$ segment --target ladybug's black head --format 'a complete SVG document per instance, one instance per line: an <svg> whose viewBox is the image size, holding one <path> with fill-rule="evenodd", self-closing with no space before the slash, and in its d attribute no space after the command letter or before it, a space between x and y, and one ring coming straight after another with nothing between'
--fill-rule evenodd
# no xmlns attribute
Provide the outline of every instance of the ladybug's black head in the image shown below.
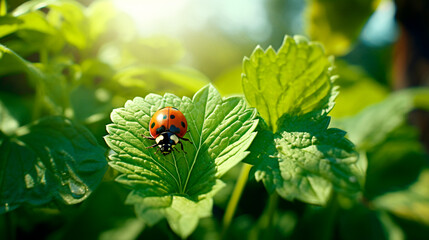
<svg viewBox="0 0 429 240"><path fill-rule="evenodd" d="M155 140L157 144L160 148L160 150L162 154L166 155L172 152L173 151L173 147L179 142L179 138L173 133L167 131L160 134Z"/></svg>

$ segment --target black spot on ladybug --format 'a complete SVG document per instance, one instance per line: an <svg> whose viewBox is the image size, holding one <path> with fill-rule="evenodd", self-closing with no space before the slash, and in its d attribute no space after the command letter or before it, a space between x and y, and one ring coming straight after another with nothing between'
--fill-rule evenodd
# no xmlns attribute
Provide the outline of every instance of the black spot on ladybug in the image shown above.
<svg viewBox="0 0 429 240"><path fill-rule="evenodd" d="M173 119L175 118L175 115L170 115L170 118Z"/></svg>
<svg viewBox="0 0 429 240"><path fill-rule="evenodd" d="M184 129L186 126L184 122L182 121L181 120L181 124Z"/></svg>
<svg viewBox="0 0 429 240"><path fill-rule="evenodd" d="M155 124L155 123L154 121L151 125L151 128L154 128Z"/></svg>
<svg viewBox="0 0 429 240"><path fill-rule="evenodd" d="M159 134L160 134L166 131L166 128L163 124L162 126L156 129L156 133Z"/></svg>
<svg viewBox="0 0 429 240"><path fill-rule="evenodd" d="M163 119L167 119L167 115L163 115Z"/></svg>
<svg viewBox="0 0 429 240"><path fill-rule="evenodd" d="M180 133L180 129L174 125L171 125L170 128L170 132L175 133Z"/></svg>

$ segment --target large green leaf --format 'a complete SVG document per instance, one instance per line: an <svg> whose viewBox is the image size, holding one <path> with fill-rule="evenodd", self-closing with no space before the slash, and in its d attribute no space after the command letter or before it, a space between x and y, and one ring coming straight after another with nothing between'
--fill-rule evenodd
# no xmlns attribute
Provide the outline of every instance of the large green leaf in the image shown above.
<svg viewBox="0 0 429 240"><path fill-rule="evenodd" d="M43 13L39 11L25 12L21 12L17 10L12 13L13 14L2 16L0 18L0 37L3 37L7 35L15 32L19 30L30 30L34 32L38 32L48 34L55 34L56 30L49 24L45 18Z"/></svg>
<svg viewBox="0 0 429 240"><path fill-rule="evenodd" d="M136 213L151 225L164 218L168 220L171 228L182 237L188 236L196 228L199 218L211 215L212 197L224 184L218 179L227 171L238 163L248 154L246 150L256 135L254 131L256 127L255 111L248 109L243 99L237 97L222 99L220 95L215 88L209 85L196 93L192 100L186 97L180 98L171 94L160 95L150 94L143 98L137 97L126 103L124 108L115 109L111 116L113 123L107 126L108 135L105 140L115 153L110 156L110 165L122 173L116 180L131 187L132 191L128 197L127 203L135 205ZM165 106L175 106L187 117L189 132L184 136L193 142L183 142L185 151L173 152L168 155L156 154L156 149L145 149L154 143L141 135L149 136L148 127L150 118L156 111Z"/></svg>
<svg viewBox="0 0 429 240"><path fill-rule="evenodd" d="M247 99L251 105L256 107L264 121L259 126L258 135L250 148L251 152L246 161L254 165L253 171L257 180L262 180L269 191L275 191L288 200L298 199L305 202L322 205L327 203L333 190L353 196L360 191L366 166L358 161L358 156L354 149L354 145L344 138L345 132L338 129L328 129L330 119L326 114L332 109L337 92L333 84L334 76L331 75L331 60L325 55L321 45L308 41L302 37L290 37L286 36L283 44L277 53L270 47L264 52L258 46L249 59L244 59L243 88Z"/></svg>
<svg viewBox="0 0 429 240"><path fill-rule="evenodd" d="M44 204L52 200L60 200L67 204L76 204L87 198L101 180L106 170L106 162L103 149L89 131L65 118L59 117L47 117L33 124L19 128L14 136L6 137L1 145L0 158L0 214L9 211L24 203L36 205Z"/></svg>
<svg viewBox="0 0 429 240"><path fill-rule="evenodd" d="M348 133L348 137L361 149L365 150L373 147L384 140L388 134L404 123L408 114L415 106L420 104L423 108L424 104L418 99L423 98L427 98L429 95L429 91L424 88L419 89L403 90L392 94L383 101L379 103L370 106L366 108L353 117L344 118L334 121L334 126L346 130Z"/></svg>
<svg viewBox="0 0 429 240"><path fill-rule="evenodd" d="M287 113L292 115L297 114L304 114L313 111L329 112L333 106L333 102L330 98L335 98L336 94L333 85L334 76L331 73L332 66L331 59L325 55L323 48L320 44L314 42L310 42L303 37L299 36L292 37L286 36L282 45L276 54L274 49L270 47L265 51L258 46L249 58L245 58L243 62L243 89L247 100L251 106L256 107L271 129L275 132L277 129L277 121L283 114Z"/></svg>
<svg viewBox="0 0 429 240"><path fill-rule="evenodd" d="M268 191L275 191L284 198L289 200L298 199L308 203L325 205L329 199L333 190L340 192L346 195L353 196L360 191L364 181L365 166L358 162L358 155L352 143L344 138L345 132L338 129L326 128L329 124L329 116L317 117L308 114L303 116L293 116L285 115L281 120L282 124L278 132L274 134L266 129L261 129L250 149L251 154L246 160L255 165L253 169L256 180L262 180Z"/></svg>

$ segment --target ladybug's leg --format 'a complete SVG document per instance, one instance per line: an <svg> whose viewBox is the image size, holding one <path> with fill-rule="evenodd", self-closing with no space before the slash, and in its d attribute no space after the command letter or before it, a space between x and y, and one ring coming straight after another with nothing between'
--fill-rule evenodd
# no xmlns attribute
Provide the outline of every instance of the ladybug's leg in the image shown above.
<svg viewBox="0 0 429 240"><path fill-rule="evenodd" d="M150 136L140 135L143 137L147 139L154 140L156 139Z"/></svg>
<svg viewBox="0 0 429 240"><path fill-rule="evenodd" d="M156 143L148 147L146 147L146 149L151 148L158 146L158 144ZM159 150L159 149L158 148L158 150Z"/></svg>
<svg viewBox="0 0 429 240"><path fill-rule="evenodd" d="M178 142L181 144L181 148L184 153L186 154L187 153L184 149L183 143L180 141ZM189 140L188 139L188 141L189 141Z"/></svg>
<svg viewBox="0 0 429 240"><path fill-rule="evenodd" d="M181 140L188 141L190 143L192 143L189 139L180 137ZM183 145L183 144L182 143L182 145Z"/></svg>
<svg viewBox="0 0 429 240"><path fill-rule="evenodd" d="M143 137L150 140L155 140L155 138L143 135L140 135ZM158 143L156 143L148 147L146 147L146 149L151 148L158 146Z"/></svg>

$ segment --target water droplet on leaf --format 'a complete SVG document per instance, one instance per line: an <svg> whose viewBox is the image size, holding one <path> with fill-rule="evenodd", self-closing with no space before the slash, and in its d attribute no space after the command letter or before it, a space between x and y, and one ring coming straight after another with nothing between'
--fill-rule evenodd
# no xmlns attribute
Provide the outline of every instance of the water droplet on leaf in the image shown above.
<svg viewBox="0 0 429 240"><path fill-rule="evenodd" d="M87 190L86 186L83 183L75 181L75 180L70 179L69 183L69 187L72 195L74 198L80 198L84 196L86 194Z"/></svg>

